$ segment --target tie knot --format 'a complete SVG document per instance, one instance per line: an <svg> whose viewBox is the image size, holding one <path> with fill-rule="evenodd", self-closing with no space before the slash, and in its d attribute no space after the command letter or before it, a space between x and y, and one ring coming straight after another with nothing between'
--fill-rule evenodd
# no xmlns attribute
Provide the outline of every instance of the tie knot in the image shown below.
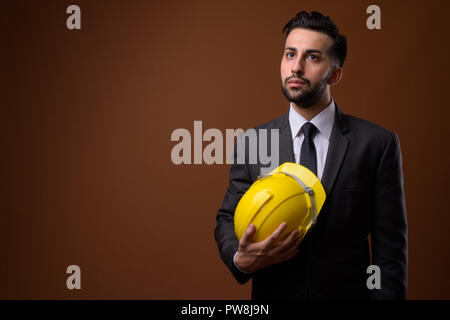
<svg viewBox="0 0 450 320"><path fill-rule="evenodd" d="M305 137L309 138L309 137L313 138L317 131L317 127L313 124L309 122L306 122L301 128L302 131Z"/></svg>

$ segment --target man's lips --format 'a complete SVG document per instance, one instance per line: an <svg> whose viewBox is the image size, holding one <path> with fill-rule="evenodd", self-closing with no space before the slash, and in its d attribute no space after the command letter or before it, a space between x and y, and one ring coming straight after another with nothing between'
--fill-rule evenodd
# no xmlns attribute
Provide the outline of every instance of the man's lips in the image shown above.
<svg viewBox="0 0 450 320"><path fill-rule="evenodd" d="M301 80L297 79L292 79L288 81L288 85L290 85L292 87L300 87L306 84L305 83L305 82Z"/></svg>

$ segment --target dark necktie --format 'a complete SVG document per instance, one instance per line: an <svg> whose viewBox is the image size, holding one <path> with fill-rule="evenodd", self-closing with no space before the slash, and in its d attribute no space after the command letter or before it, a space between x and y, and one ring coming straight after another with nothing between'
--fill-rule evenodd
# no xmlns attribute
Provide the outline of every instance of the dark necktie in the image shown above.
<svg viewBox="0 0 450 320"><path fill-rule="evenodd" d="M302 143L300 157L300 164L310 169L313 173L317 175L317 164L316 151L315 146L313 140L314 136L317 132L317 129L312 123L308 122L303 125L301 129L304 135L304 139Z"/></svg>

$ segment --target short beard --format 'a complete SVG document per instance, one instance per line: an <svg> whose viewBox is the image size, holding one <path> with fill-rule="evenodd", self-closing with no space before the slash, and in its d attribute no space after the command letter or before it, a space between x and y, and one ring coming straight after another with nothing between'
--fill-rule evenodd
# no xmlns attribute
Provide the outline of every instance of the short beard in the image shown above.
<svg viewBox="0 0 450 320"><path fill-rule="evenodd" d="M315 105L321 98L325 90L328 81L331 76L332 72L328 72L330 73L316 85L309 90L304 91L300 94L296 96L292 96L286 88L287 83L290 79L294 78L298 78L305 82L305 85L309 85L311 83L309 81L301 77L290 77L286 78L285 83L282 83L282 91L285 97L291 102L297 105L298 107L307 109Z"/></svg>

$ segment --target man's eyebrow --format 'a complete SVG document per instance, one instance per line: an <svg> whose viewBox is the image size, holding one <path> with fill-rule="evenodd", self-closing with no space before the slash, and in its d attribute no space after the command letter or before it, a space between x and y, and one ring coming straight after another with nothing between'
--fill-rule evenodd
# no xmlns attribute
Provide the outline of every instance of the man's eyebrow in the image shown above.
<svg viewBox="0 0 450 320"><path fill-rule="evenodd" d="M309 54L310 53L317 53L322 54L323 52L317 49L308 49L304 51L306 52L305 53ZM297 49L293 47L286 47L285 50L286 52L286 50L297 51Z"/></svg>
<svg viewBox="0 0 450 320"><path fill-rule="evenodd" d="M322 54L322 51L315 49L309 49L304 52L306 53L317 53Z"/></svg>

